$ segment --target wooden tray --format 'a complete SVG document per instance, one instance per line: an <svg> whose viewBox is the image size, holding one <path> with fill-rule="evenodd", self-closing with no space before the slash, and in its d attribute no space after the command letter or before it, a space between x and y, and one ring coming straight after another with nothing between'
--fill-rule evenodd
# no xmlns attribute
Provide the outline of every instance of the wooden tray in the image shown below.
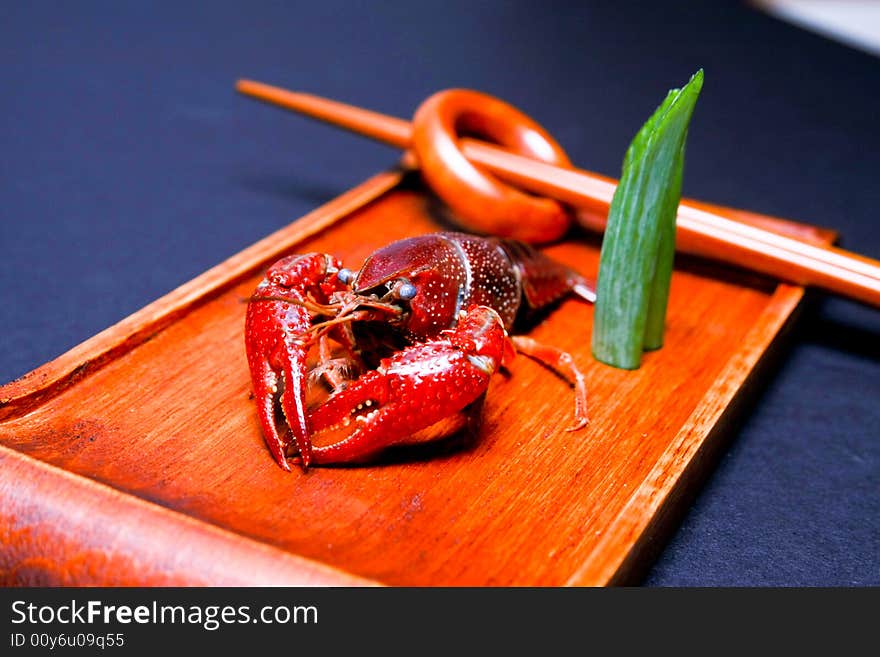
<svg viewBox="0 0 880 657"><path fill-rule="evenodd" d="M6 585L142 584L147 585L600 585L634 582L707 466L734 402L803 296L803 289L683 259L673 278L666 347L647 355L641 369L630 373L598 364L589 354L593 307L575 300L566 301L531 332L536 339L569 350L589 377L591 424L583 431L568 433L574 399L566 382L528 358L517 358L506 377L496 376L488 394L483 428L473 445L449 444L408 452L368 467L322 468L286 474L270 459L258 427L243 345L245 303L266 266L285 253L318 250L334 253L355 269L370 251L392 240L437 229L429 196L394 171L379 175L209 271L21 379L0 388L0 579ZM598 244L568 242L547 251L592 277L598 265Z"/></svg>

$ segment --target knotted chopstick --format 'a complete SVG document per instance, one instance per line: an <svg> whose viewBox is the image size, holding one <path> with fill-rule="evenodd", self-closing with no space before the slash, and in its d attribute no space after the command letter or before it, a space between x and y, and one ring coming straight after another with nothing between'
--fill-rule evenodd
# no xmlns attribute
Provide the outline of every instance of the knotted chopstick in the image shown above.
<svg viewBox="0 0 880 657"><path fill-rule="evenodd" d="M839 248L816 243L819 233L806 226L741 211L731 211L737 217L721 215L725 208L683 199L678 209L676 249L712 258L797 284L817 287L880 308L880 262ZM461 147L466 157L506 181L528 191L553 198L585 211L590 225L600 231L616 186L614 179L579 169L554 166L516 155L485 142L464 138ZM241 93L403 149L410 148L411 124L404 120L309 94L294 92L250 80L239 80L237 90ZM774 231L753 224L774 225Z"/></svg>

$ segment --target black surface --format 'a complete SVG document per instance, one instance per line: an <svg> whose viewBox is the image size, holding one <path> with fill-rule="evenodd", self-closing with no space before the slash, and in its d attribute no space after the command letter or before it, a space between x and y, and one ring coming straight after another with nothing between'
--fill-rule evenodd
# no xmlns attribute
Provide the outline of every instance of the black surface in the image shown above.
<svg viewBox="0 0 880 657"><path fill-rule="evenodd" d="M707 80L691 126L684 191L689 196L837 228L844 246L880 258L877 172L880 168L880 61L732 3L325 2L315 3L68 3L6 3L0 10L0 306L2 313L0 380L8 381L46 362L262 237L396 161L395 151L235 95L232 84L243 76L407 117L426 96L442 87L471 87L495 94L531 114L561 142L578 165L615 176L630 138L671 86L681 85L700 66ZM848 302L820 298L796 326L791 344L737 430L708 482L644 581L648 585L880 585L880 313Z"/></svg>

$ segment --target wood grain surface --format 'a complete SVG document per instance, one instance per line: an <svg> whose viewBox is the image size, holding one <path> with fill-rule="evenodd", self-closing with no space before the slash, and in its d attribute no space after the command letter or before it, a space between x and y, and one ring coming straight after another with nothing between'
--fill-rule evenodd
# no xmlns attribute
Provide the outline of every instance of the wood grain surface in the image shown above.
<svg viewBox="0 0 880 657"><path fill-rule="evenodd" d="M478 437L469 442L456 435L432 444L396 449L374 465L283 472L270 457L259 431L243 345L245 303L269 262L286 253L316 250L334 253L355 269L374 248L399 238L440 229L434 199L389 171L255 245L20 380L0 388L0 580L5 584L172 584L597 585L631 582L711 464L733 403L803 296L803 289L693 260L680 260L672 282L666 347L646 356L639 371L618 370L598 363L589 354L593 307L573 299L564 301L529 332L537 340L570 351L589 378L589 426L569 433L574 401L568 382L524 356L491 384ZM578 238L548 247L545 251L593 277L599 260L596 239Z"/></svg>

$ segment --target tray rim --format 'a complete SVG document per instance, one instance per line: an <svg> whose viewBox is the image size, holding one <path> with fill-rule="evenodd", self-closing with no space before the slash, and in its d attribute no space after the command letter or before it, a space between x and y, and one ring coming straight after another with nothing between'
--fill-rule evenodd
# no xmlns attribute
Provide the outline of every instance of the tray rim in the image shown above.
<svg viewBox="0 0 880 657"><path fill-rule="evenodd" d="M637 485L600 540L563 585L567 587L626 584L654 540L662 532L674 497L692 494L708 454L719 445L727 421L734 415L734 407L753 378L760 362L775 345L781 332L793 319L806 290L799 286L779 282L768 298L768 302L744 338L743 346L732 355L648 475ZM401 185L407 172L400 167L377 174L253 244L22 377L0 387L0 424L22 417L119 356L129 352L182 317L296 246ZM64 514L71 504L92 503L102 497L127 507L126 524L136 535L142 524L156 522L171 527L208 553L232 554L234 559L248 559L254 580L237 584L283 583L298 585L385 586L321 561L315 561L128 493L84 475L49 464L0 443L0 497L27 516L27 506L35 504L16 490L19 481L55 479L61 486L40 506L58 521L31 528L37 541L63 541ZM186 585L219 585L226 580L214 568L174 575ZM92 541L99 537L118 546L120 531L106 524L93 526ZM144 559L131 545L132 551L106 555L106 559ZM14 513L10 522L0 512L0 526L16 526ZM615 544L625 544L627 549L614 549Z"/></svg>
<svg viewBox="0 0 880 657"><path fill-rule="evenodd" d="M382 586L382 584L254 539L120 490L81 474L60 468L0 444L0 528L7 528L3 543L15 555L17 547L63 546L72 542L66 531L76 525L81 531L85 525L87 540L77 546L61 565L51 566L53 571L82 568L87 560L109 567L151 572L163 585L186 586L340 586L355 587ZM50 560L42 549L26 554L13 573L24 570L31 566L42 567ZM11 559L0 550L0 587L10 576L3 562ZM166 549L167 542L155 540L157 534L173 538L174 550ZM19 517L29 520L39 514L38 523L19 522ZM27 534L15 541L16 534ZM247 573L247 579L235 575Z"/></svg>
<svg viewBox="0 0 880 657"><path fill-rule="evenodd" d="M633 492L615 520L579 568L565 583L570 586L588 586L594 583L623 584L638 567L644 552L651 549L650 543L662 532L675 495L690 495L696 487L713 452L722 446L728 423L735 419L738 403L747 393L750 385L761 371L760 363L778 343L780 335L796 318L798 308L805 295L805 288L780 282L769 298L769 302L743 340L747 347L733 354L664 452ZM630 534L636 537L628 551L612 549L613 542L625 542ZM680 467L670 468L670 462L680 463Z"/></svg>

